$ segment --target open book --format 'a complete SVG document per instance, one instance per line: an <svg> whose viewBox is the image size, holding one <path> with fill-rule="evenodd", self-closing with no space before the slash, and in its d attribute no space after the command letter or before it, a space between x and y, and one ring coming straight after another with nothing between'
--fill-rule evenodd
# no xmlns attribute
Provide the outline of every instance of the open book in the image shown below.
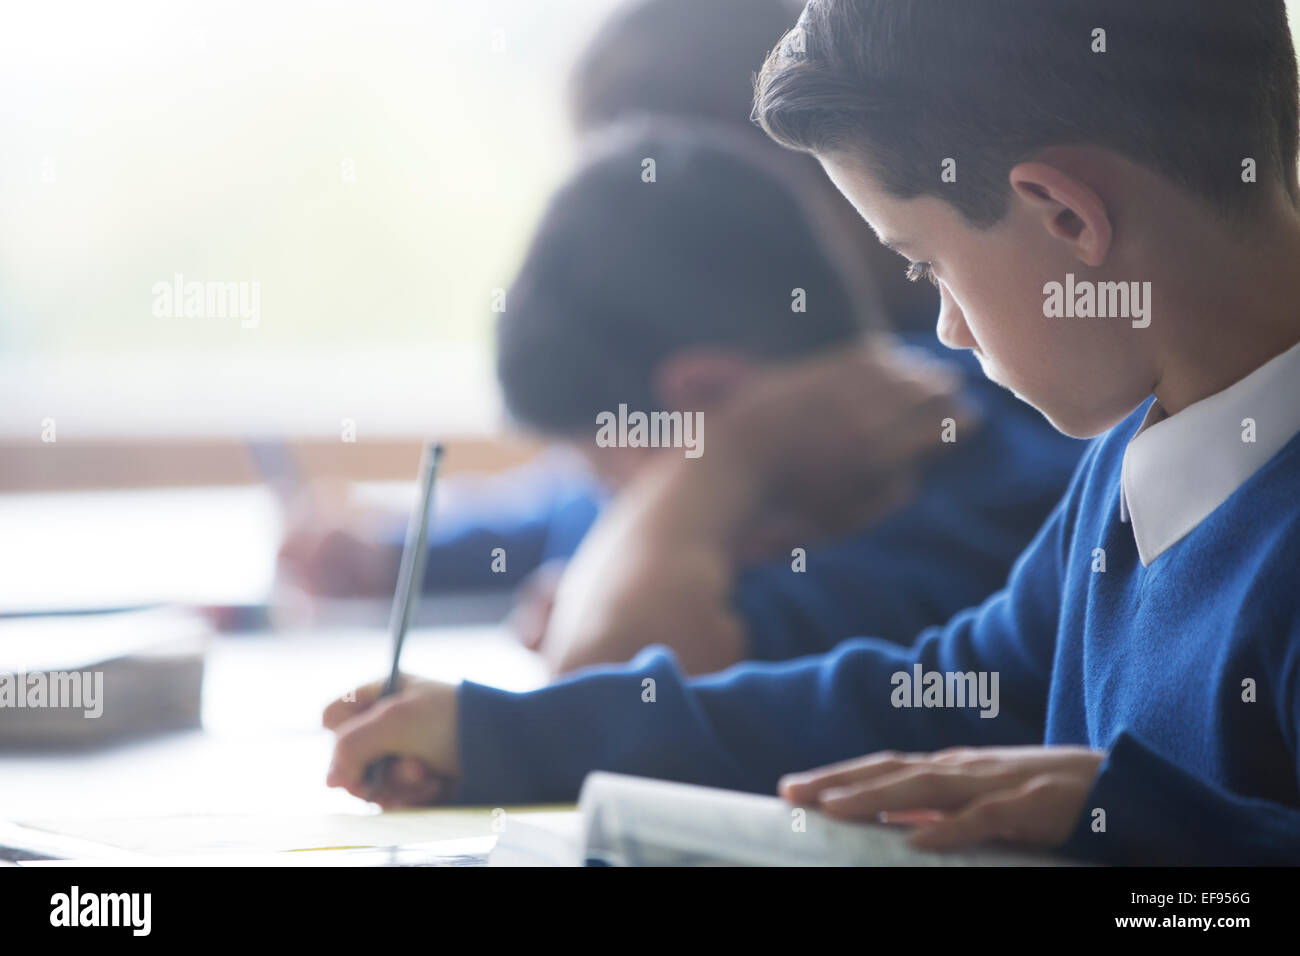
<svg viewBox="0 0 1300 956"><path fill-rule="evenodd" d="M581 865L588 863L615 865L686 866L696 865L1041 866L1071 865L1069 861L1038 854L991 848L945 853L915 851L907 844L907 830L898 826L836 822L817 811L793 807L778 798L601 772L586 777L577 812L508 817L489 859L492 865Z"/></svg>

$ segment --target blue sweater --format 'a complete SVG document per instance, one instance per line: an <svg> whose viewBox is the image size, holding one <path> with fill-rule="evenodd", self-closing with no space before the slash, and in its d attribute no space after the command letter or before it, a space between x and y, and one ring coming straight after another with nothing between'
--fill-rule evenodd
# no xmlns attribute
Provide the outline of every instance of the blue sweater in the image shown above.
<svg viewBox="0 0 1300 956"><path fill-rule="evenodd" d="M468 802L571 800L588 770L601 769L770 793L781 775L880 750L929 751L953 745L1073 744L1109 752L1064 852L1082 858L1125 863L1300 863L1300 787L1296 778L1300 699L1300 436L1294 439L1200 525L1145 569L1139 560L1130 526L1119 521L1120 472L1124 449L1146 410L1142 409L1089 448L1064 499L1015 565L1005 589L902 648L874 638L848 641L828 655L776 664L748 663L707 678L682 679L664 649L650 649L628 665L585 672L557 685L521 695L465 683L459 693L463 799ZM891 675L919 664L926 672L998 672L998 716L988 719L973 707L895 708ZM1092 832L1093 808L1106 811L1106 832ZM1094 548L1105 548L1106 572L1094 572ZM1255 702L1242 700L1245 680L1256 682ZM654 679L654 703L643 701L646 678Z"/></svg>
<svg viewBox="0 0 1300 956"><path fill-rule="evenodd" d="M593 478L578 472L568 463L558 464L546 457L481 482L470 501L438 513L431 523L423 586L425 592L489 591L514 589L532 572L545 563L570 558L598 517L606 497ZM405 537L405 525L392 528L387 541L395 551L400 551ZM498 547L506 551L505 571L493 571L493 552Z"/></svg>

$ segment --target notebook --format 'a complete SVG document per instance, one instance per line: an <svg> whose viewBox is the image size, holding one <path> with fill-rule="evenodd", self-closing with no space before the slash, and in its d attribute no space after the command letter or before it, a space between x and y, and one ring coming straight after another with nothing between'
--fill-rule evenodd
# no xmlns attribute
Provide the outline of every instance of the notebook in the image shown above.
<svg viewBox="0 0 1300 956"><path fill-rule="evenodd" d="M577 811L508 818L489 857L489 865L577 866L582 864L647 866L739 865L860 866L1050 866L1073 865L1070 861L1041 854L990 847L958 852L937 853L914 850L907 843L907 829L894 825L848 823L790 805L778 798L602 772L591 773L584 782Z"/></svg>

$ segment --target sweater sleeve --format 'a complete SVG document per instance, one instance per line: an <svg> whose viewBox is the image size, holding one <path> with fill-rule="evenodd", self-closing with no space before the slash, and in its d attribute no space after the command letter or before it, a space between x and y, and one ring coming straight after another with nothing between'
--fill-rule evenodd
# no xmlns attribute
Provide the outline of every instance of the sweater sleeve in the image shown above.
<svg viewBox="0 0 1300 956"><path fill-rule="evenodd" d="M1300 862L1300 809L1233 793L1211 783L1159 755L1127 731L1117 737L1086 800L1084 810L1062 852L1081 859L1128 865L1295 865ZM1105 811L1105 830L1094 830L1097 809Z"/></svg>
<svg viewBox="0 0 1300 956"><path fill-rule="evenodd" d="M1063 502L1016 565L1008 586L980 607L962 612L944 627L924 631L909 648L874 639L849 640L828 655L778 663L748 663L705 678L683 679L668 651L653 647L625 666L589 670L541 690L519 694L467 683L459 691L459 745L463 772L461 798L468 803L566 800L574 798L586 773L600 769L770 794L781 775L882 749L931 750L947 746L1029 744L1042 742L1058 615L1068 508ZM900 692L899 675L914 676L918 667L923 674L983 676L991 693L991 706L901 706L918 698Z"/></svg>
<svg viewBox="0 0 1300 956"><path fill-rule="evenodd" d="M503 475L482 480L482 488L463 482L453 506L435 516L431 524L423 584L424 592L443 592L510 589L518 585L533 571L547 561L571 557L581 539L594 522L602 504L601 495L589 478L562 473L550 474L541 464L521 466ZM384 536L385 543L396 553L400 552L406 535L405 522L395 522ZM500 548L507 559L502 567L494 563L494 550Z"/></svg>

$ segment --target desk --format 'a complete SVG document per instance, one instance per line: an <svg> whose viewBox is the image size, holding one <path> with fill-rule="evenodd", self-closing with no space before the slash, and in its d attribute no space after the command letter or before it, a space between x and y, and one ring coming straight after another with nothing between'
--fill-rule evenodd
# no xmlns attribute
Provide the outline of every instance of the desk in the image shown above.
<svg viewBox="0 0 1300 956"><path fill-rule="evenodd" d="M0 751L0 820L23 821L201 813L366 813L366 805L342 791L323 786L334 735L320 727L320 711L332 699L357 684L386 675L390 650L388 634L382 629L334 628L320 631L214 638L204 676L203 729L141 740L92 751L42 752ZM495 627L416 629L409 634L402 658L405 671L450 681L469 679L515 691L540 687L547 677L542 662Z"/></svg>

